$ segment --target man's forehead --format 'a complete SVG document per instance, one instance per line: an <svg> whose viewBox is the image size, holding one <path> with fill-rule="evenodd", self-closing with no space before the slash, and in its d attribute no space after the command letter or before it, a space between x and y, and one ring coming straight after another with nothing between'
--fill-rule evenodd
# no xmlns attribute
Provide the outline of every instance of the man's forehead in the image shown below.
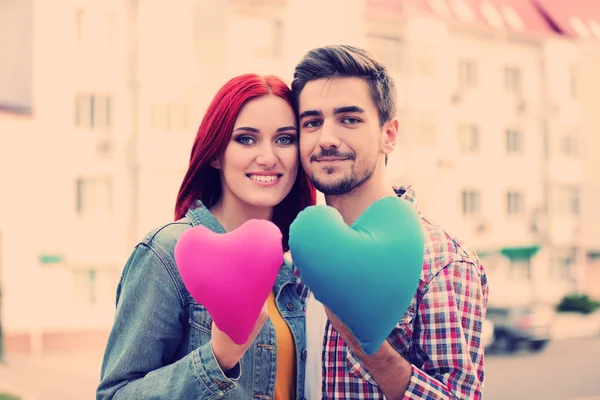
<svg viewBox="0 0 600 400"><path fill-rule="evenodd" d="M332 111L337 108L351 106L356 106L366 110L372 103L368 85L363 79L354 77L337 77L330 79L321 79L307 82L300 94L299 99L299 104L300 112L310 109L318 110L323 112Z"/></svg>

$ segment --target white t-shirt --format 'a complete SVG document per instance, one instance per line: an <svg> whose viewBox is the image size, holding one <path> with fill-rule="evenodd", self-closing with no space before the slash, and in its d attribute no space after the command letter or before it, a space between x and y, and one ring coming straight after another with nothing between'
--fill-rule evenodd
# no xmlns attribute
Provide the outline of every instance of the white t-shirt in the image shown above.
<svg viewBox="0 0 600 400"><path fill-rule="evenodd" d="M305 396L307 400L322 400L322 366L323 342L327 317L323 305L310 293L307 299L306 324L306 343L307 357L305 367ZM284 253L284 262L289 266L293 266L293 261L290 252Z"/></svg>
<svg viewBox="0 0 600 400"><path fill-rule="evenodd" d="M322 400L322 364L323 342L327 317L323 306L311 293L307 300L306 323L306 338L307 354L305 376L305 396L307 400Z"/></svg>

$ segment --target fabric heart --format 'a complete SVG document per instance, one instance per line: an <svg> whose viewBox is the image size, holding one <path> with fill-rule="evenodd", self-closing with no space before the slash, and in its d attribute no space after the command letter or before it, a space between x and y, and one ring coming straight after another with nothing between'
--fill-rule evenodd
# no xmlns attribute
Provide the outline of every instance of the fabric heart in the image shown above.
<svg viewBox="0 0 600 400"><path fill-rule="evenodd" d="M397 197L386 197L374 203L350 226L346 225L337 209L327 206L312 206L301 212L290 227L290 248L294 263L299 270L302 281L307 285L317 300L330 309L339 320L344 323L356 338L366 354L374 354L393 330L408 308L417 289L422 269L424 250L424 236L419 215L410 203Z"/></svg>
<svg viewBox="0 0 600 400"><path fill-rule="evenodd" d="M282 234L276 225L267 220L250 220L233 231L223 234L218 234L203 226L194 227L187 230L181 235L174 249L175 260L184 284L191 295L197 302L205 307L218 328L224 332L237 344L246 343L256 322L261 310L273 287L283 262Z"/></svg>

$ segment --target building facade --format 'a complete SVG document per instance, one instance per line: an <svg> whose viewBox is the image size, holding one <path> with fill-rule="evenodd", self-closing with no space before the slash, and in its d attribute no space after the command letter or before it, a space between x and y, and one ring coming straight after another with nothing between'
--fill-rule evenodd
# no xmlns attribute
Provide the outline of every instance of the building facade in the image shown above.
<svg viewBox="0 0 600 400"><path fill-rule="evenodd" d="M478 250L490 277L491 302L539 300L556 303L566 293L594 291L600 275L599 167L597 129L600 116L596 99L600 84L596 71L600 58L600 8L584 8L578 0L557 8L551 1L476 0L249 0L186 0L167 5L153 2L72 0L50 5L37 0L0 2L0 24L6 32L0 39L0 82L0 284L3 296L0 316L8 351L42 352L96 342L101 346L113 319L116 286L123 267L136 242L150 230L173 219L175 200L199 122L213 94L229 77L248 72L273 73L291 82L293 67L306 50L322 44L348 43L368 48L385 64L396 81L399 101L400 138L387 168L391 184L415 186L422 210Z"/></svg>

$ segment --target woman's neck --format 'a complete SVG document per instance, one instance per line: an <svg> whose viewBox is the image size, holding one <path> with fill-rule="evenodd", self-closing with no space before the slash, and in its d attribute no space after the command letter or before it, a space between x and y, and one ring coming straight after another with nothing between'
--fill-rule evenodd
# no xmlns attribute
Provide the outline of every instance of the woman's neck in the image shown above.
<svg viewBox="0 0 600 400"><path fill-rule="evenodd" d="M250 219L258 219L271 220L272 218L274 207L255 207L242 202L236 199L227 199L228 196L223 196L210 210L213 215L227 232L234 230Z"/></svg>

